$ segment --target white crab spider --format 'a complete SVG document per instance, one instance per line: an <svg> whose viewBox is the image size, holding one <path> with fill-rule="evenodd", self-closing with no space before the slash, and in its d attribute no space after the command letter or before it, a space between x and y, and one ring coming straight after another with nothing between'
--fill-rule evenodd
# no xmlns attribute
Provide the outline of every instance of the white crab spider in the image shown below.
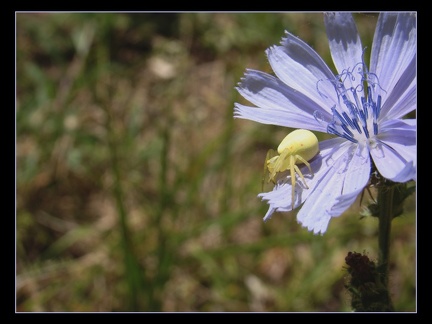
<svg viewBox="0 0 432 324"><path fill-rule="evenodd" d="M314 133L308 130L301 129L297 129L288 134L282 141L278 147L277 151L279 154L278 156L274 150L269 150L267 154L264 166L266 173L268 170L269 177L269 181L276 182L275 177L278 172L289 170L290 172L292 188L292 209L294 209L295 196L296 172L303 181L304 185L309 189L302 173L297 165L304 163L308 168L311 174L313 174L309 163L307 162L318 154L319 150L318 140Z"/></svg>

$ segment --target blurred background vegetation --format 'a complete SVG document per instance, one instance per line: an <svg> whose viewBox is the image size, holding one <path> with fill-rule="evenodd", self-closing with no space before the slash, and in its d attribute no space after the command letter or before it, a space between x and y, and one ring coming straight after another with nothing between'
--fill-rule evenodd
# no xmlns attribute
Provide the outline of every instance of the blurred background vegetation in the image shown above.
<svg viewBox="0 0 432 324"><path fill-rule="evenodd" d="M280 42L285 29L299 36L317 50L330 65L331 60L321 14L316 13L16 13L17 124L16 310L30 312L108 312L112 311L195 312L351 312L349 296L344 289L346 275L344 259L348 251L364 252L373 260L377 260L377 220L371 217L360 218L362 208L370 199L368 193L341 217L332 220L325 235L317 237L296 223L295 213L277 214L266 224L262 220L268 206L259 200L264 160L268 149L275 148L290 130L233 118L234 101L245 103L234 89L247 67L272 73L264 52L267 47ZM405 203L405 213L393 221L390 284L396 311L416 311L416 250L415 197L410 197ZM355 14L364 45L370 49L377 14Z"/></svg>

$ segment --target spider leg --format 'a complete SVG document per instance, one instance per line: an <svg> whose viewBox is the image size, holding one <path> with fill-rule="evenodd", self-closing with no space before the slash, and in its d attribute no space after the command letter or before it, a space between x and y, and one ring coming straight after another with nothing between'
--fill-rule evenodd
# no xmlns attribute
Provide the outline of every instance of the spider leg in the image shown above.
<svg viewBox="0 0 432 324"><path fill-rule="evenodd" d="M291 155L290 158L290 170L292 189L292 202L291 207L292 205L292 210L294 209L295 195L295 187L296 181L295 174L297 166L295 164L295 157Z"/></svg>
<svg viewBox="0 0 432 324"><path fill-rule="evenodd" d="M307 166L309 170L312 175L314 174L311 168L309 163L304 158L299 155L296 155L296 159L300 160L303 163Z"/></svg>
<svg viewBox="0 0 432 324"><path fill-rule="evenodd" d="M295 165L294 166L296 172L301 178L306 188L309 189L309 187L307 185L303 175L301 171L298 167L299 166Z"/></svg>

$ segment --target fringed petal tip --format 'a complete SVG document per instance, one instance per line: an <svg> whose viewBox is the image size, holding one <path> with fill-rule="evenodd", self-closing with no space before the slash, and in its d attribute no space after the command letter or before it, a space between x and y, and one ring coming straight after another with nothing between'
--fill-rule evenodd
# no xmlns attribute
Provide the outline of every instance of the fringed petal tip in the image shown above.
<svg viewBox="0 0 432 324"><path fill-rule="evenodd" d="M271 207L270 207L266 214L263 218L263 221L266 222L271 219L272 216L275 211L275 209Z"/></svg>
<svg viewBox="0 0 432 324"><path fill-rule="evenodd" d="M276 49L277 45L273 45L269 47L265 50L266 55L269 56L270 53ZM281 43L282 45L282 40Z"/></svg>
<svg viewBox="0 0 432 324"><path fill-rule="evenodd" d="M316 223L310 224L306 224L299 221L298 222L302 227L306 228L309 232L313 232L314 235L319 235L323 236L324 234L327 230L328 226L328 222L324 224Z"/></svg>
<svg viewBox="0 0 432 324"><path fill-rule="evenodd" d="M249 69L249 68L245 70L243 75L240 79L240 80L235 88L238 91L244 88L244 84L253 72L259 72L257 73L261 72L253 69Z"/></svg>

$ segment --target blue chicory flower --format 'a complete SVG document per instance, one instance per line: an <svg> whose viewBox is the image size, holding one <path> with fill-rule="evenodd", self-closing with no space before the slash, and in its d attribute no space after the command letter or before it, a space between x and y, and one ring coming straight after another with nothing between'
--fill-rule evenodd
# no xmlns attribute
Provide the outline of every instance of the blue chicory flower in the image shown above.
<svg viewBox="0 0 432 324"><path fill-rule="evenodd" d="M382 176L394 182L405 182L416 179L416 119L402 119L410 112L416 109L416 13L405 12L401 13L380 13L377 23L372 46L369 69L364 60L364 50L352 15L348 13L324 13L324 20L332 58L338 73L334 74L318 54L302 40L287 32L280 45L271 47L265 52L276 77L260 71L248 69L237 88L242 96L257 107L251 107L236 103L233 116L262 123L329 133L337 136L319 143L320 153L309 162L314 175L308 180L308 189L304 188L299 181L295 186L295 208L304 203L297 215L297 221L315 233L325 233L331 218L339 216L352 204L368 183L373 163ZM258 196L269 203L269 209L263 220L268 220L275 211L291 211L291 181L279 181L271 192L262 193Z"/></svg>

